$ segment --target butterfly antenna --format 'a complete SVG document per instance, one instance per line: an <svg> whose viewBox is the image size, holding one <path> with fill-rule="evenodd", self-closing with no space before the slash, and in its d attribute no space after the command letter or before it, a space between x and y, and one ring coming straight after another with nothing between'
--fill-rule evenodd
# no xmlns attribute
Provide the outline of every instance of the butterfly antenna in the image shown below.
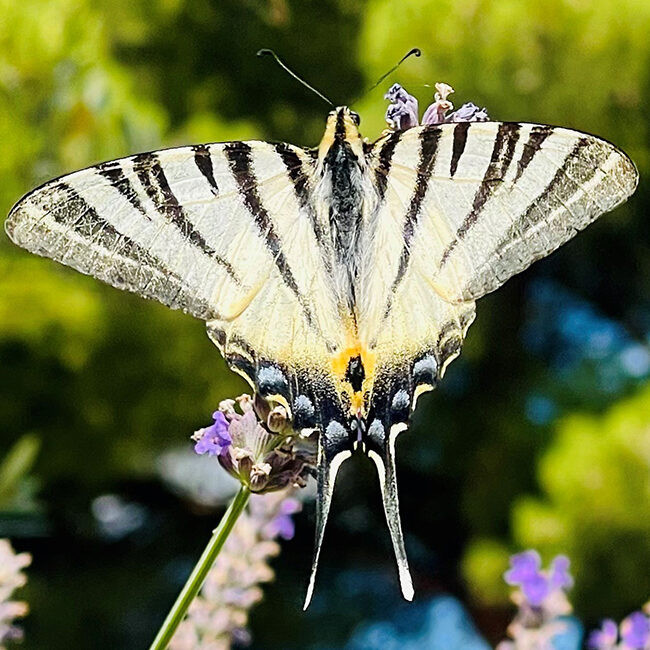
<svg viewBox="0 0 650 650"><path fill-rule="evenodd" d="M400 67L406 60L412 56L421 57L421 50L418 48L413 48L403 56L398 63L380 77L373 85L368 88L353 102L351 104L355 103L360 99L373 90L383 81Z"/></svg>
<svg viewBox="0 0 650 650"><path fill-rule="evenodd" d="M270 56L274 58L278 65L280 65L285 71L310 90L330 105L333 106L333 102L312 86L305 81L284 64L274 51L270 49L264 48L257 51L257 56L261 57L264 56Z"/></svg>

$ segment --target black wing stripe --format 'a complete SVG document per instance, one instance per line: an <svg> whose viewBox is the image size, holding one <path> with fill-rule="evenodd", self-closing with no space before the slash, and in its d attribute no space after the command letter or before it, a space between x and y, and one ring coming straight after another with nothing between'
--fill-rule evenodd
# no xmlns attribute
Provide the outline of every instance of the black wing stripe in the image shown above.
<svg viewBox="0 0 650 650"><path fill-rule="evenodd" d="M377 163L375 169L375 184L378 194L379 204L383 203L388 183L388 177L390 172L393 154L401 136L401 132L393 132L386 140L379 151Z"/></svg>
<svg viewBox="0 0 650 650"><path fill-rule="evenodd" d="M403 248L400 256L399 267L391 288L385 312L386 317L392 306L392 299L404 276L409 263L411 250L411 243L414 236L422 205L428 190L436 159L439 141L442 133L441 129L432 129L421 132L421 146L417 170L416 183L405 218L403 229Z"/></svg>
<svg viewBox="0 0 650 650"><path fill-rule="evenodd" d="M295 194L300 206L306 213L311 224L314 235L321 252L322 260L329 275L332 269L331 259L327 253L326 235L321 224L318 220L312 199L308 175L303 167L303 162L293 148L284 143L277 143L275 149L283 163L293 185Z"/></svg>
<svg viewBox="0 0 650 650"><path fill-rule="evenodd" d="M271 254L275 264L283 281L296 297L302 308L305 317L309 325L317 330L317 325L311 311L298 287L294 276L282 249L281 242L271 218L263 204L258 191L258 183L252 165L251 147L245 142L231 142L224 147L224 152L237 185L242 200L252 216L260 234Z"/></svg>
<svg viewBox="0 0 650 650"><path fill-rule="evenodd" d="M483 179L476 192L471 210L457 230L454 239L449 243L442 256L440 264L440 268L444 267L451 253L476 223L482 211L494 192L501 184L513 159L515 147L518 141L521 125L516 123L501 123L498 128L490 160Z"/></svg>
<svg viewBox="0 0 650 650"><path fill-rule="evenodd" d="M156 207L158 211L166 220L174 225L186 239L204 254L212 259L223 268L236 285L242 286L242 282L229 262L221 256L207 243L202 235L194 226L171 189L157 153L139 154L133 158L133 168L145 191Z"/></svg>
<svg viewBox="0 0 650 650"><path fill-rule="evenodd" d="M522 154L520 158L517 162L517 171L512 183L517 182L532 161L535 155L541 148L543 143L553 132L553 127L546 125L537 125L532 128L527 141L524 145Z"/></svg>
<svg viewBox="0 0 650 650"><path fill-rule="evenodd" d="M467 139L467 135L470 123L468 122L460 122L454 127L452 153L452 156L450 164L450 176L453 178L457 170L460 159L465 149Z"/></svg>
<svg viewBox="0 0 650 650"><path fill-rule="evenodd" d="M136 190L129 179L124 172L120 161L113 161L99 165L98 172L101 176L107 179L114 188L122 194L136 210L150 222L151 218L147 213L139 198Z"/></svg>
<svg viewBox="0 0 650 650"><path fill-rule="evenodd" d="M585 148L589 147L591 141L586 138L580 138L576 143L543 191L530 203L520 219L513 224L495 248L496 253L502 250L510 243L521 238L522 234L545 218L552 210L565 206L575 193L579 191L578 187L590 181L599 169L598 165L580 165L577 170L572 168L573 163L581 157ZM566 172L570 167L572 172L569 178ZM540 204L544 206L544 210L539 209Z"/></svg>
<svg viewBox="0 0 650 650"><path fill-rule="evenodd" d="M191 148L194 152L194 160L197 167L201 173L205 178L210 186L214 195L219 194L219 189L214 176L214 170L210 151L207 145L196 145Z"/></svg>
<svg viewBox="0 0 650 650"><path fill-rule="evenodd" d="M175 298L185 285L183 279L145 248L118 230L115 226L105 219L69 184L61 182L56 187L66 194L65 203L59 203L61 209L54 208L48 212L54 221L70 228L81 236L85 241L101 248L111 255L118 255L129 260L140 269L146 268L155 271L163 278L173 280L180 290L175 294L170 294L166 301L169 306L176 306ZM220 318L219 314L202 299L192 295L193 312L200 312L205 319ZM105 268L104 280L119 286L125 281L121 268L117 265L110 265ZM146 293L151 279L139 289Z"/></svg>

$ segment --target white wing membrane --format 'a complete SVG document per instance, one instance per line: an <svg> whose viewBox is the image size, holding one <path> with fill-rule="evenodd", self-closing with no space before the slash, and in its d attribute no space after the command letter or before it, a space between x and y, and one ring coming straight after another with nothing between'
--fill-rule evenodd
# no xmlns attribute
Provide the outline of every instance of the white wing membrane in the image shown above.
<svg viewBox="0 0 650 650"><path fill-rule="evenodd" d="M384 197L368 239L375 243L366 259L364 282L360 285L365 337L370 341L376 339L403 350L434 343L437 332L456 328L462 340L463 323L472 317L460 313L473 308L472 302L496 288L540 258L546 256L603 213L625 201L635 189L639 175L627 156L609 143L595 137L566 129L532 124L474 122L415 128L388 136L376 143L370 156L372 167L385 186ZM372 274L381 265L382 273Z"/></svg>
<svg viewBox="0 0 650 650"><path fill-rule="evenodd" d="M302 176L310 174L311 158L300 148L255 142L184 147L130 157L77 172L45 184L21 200L13 209L5 225L11 240L37 254L47 256L116 286L156 300L207 321L269 358L282 360L289 356L325 363L326 347L337 343L338 324L335 301L321 257L330 253L317 242L306 207L301 204L287 165L299 166Z"/></svg>

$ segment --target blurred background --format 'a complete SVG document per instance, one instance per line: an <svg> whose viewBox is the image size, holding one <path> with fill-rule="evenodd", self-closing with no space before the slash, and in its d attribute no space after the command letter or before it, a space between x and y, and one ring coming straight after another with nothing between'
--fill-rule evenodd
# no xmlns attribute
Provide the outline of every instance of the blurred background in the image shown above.
<svg viewBox="0 0 650 650"><path fill-rule="evenodd" d="M397 80L427 106L437 80L454 86L456 107L469 100L486 107L493 119L559 124L595 133L621 146L638 165L642 182L631 201L480 303L461 358L451 364L440 390L421 399L412 428L398 440L398 468L404 530L420 603L435 594L451 594L464 604L489 642L500 639L512 612L501 576L511 552L536 546L545 558L562 551L573 559L575 609L589 626L604 616L622 617L650 596L650 185L644 180L650 166L650 4L645 0L400 0L143 0L0 0L0 214L41 181L100 161L167 146L234 139L261 138L312 146L320 140L328 107L267 60L254 57L259 47L273 47L294 69L339 105L351 101L414 45L424 52L353 107L362 115L362 133L374 140L384 126L385 90ZM19 594L30 603L24 648L146 648L219 517L229 488L218 481L216 463L194 457L188 435L206 424L219 401L245 390L243 382L229 372L198 321L116 290L16 248L0 236L0 535L34 556L27 587ZM356 457L344 465L337 486L314 603L305 615L301 611L313 544L313 503L296 517L297 533L273 564L278 576L252 614L253 649L342 648L358 628L404 613L374 470L367 458Z"/></svg>

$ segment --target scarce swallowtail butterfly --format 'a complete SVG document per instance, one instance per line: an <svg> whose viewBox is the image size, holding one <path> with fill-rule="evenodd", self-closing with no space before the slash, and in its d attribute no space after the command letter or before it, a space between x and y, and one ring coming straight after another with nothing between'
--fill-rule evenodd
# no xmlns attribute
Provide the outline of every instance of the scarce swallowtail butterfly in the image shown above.
<svg viewBox="0 0 650 650"><path fill-rule="evenodd" d="M400 523L395 468L395 440L406 427L419 396L435 387L459 351L476 311L474 302L564 243L595 219L625 201L635 189L638 176L633 162L612 144L588 134L546 125L494 122L448 123L391 131L369 144L359 133L359 116L344 105L330 112L321 144L315 149L257 141L208 144L155 151L105 163L52 180L23 197L10 212L5 229L14 243L113 285L182 310L206 322L208 334L233 370L244 376L259 395L288 409L296 428L319 432L316 546L308 596L309 601L337 471L357 447L375 462L404 597L413 595Z"/></svg>

